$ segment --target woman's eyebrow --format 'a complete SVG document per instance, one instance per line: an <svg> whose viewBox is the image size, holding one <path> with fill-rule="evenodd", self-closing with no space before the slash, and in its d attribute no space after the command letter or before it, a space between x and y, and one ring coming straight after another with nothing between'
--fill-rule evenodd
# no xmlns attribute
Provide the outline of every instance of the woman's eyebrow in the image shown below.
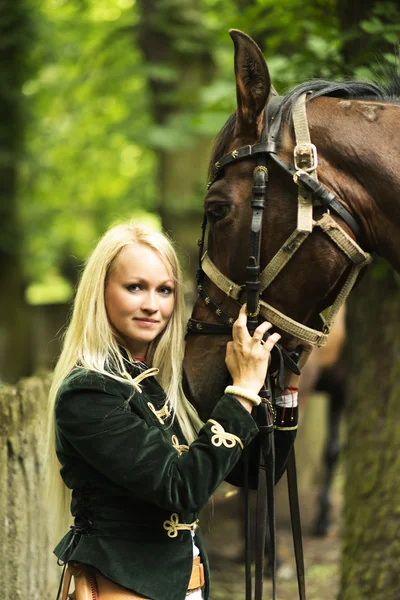
<svg viewBox="0 0 400 600"><path fill-rule="evenodd" d="M137 276L128 276L124 279L126 279L126 283L134 282L135 283L141 283L149 281L147 280L149 279L143 277ZM158 284L159 285L164 285L168 284L170 285L174 285L174 281L171 279L167 279Z"/></svg>

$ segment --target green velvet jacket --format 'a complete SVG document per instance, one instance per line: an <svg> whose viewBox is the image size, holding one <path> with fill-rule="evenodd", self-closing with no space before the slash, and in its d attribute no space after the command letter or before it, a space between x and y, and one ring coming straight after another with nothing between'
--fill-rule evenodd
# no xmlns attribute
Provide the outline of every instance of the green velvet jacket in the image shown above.
<svg viewBox="0 0 400 600"><path fill-rule="evenodd" d="M84 369L75 369L66 379L59 390L55 410L56 434L56 451L61 464L61 475L67 486L73 490L71 508L76 523L55 548L55 554L63 562L74 560L91 565L117 584L153 600L184 600L192 566L193 548L191 531L180 527L196 523L200 511L220 483L232 473L233 481L240 479L240 468L232 470L240 459L243 449L257 436L258 428L252 417L234 397L224 395L217 404L208 422L202 428L197 439L188 448L175 418L161 416L166 394L152 376L141 382L142 393L132 391L132 386ZM287 456L294 442L295 430L276 431L276 461L277 479L283 473ZM206 568L205 600L209 595L208 563L197 527L194 538ZM291 420L285 415L286 426L293 427L297 421L297 408ZM128 368L133 377L140 373L139 365L129 364Z"/></svg>

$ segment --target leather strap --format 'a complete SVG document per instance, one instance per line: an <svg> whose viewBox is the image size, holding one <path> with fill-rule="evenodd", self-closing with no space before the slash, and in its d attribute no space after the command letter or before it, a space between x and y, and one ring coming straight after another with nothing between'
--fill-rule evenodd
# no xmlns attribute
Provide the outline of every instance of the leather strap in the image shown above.
<svg viewBox="0 0 400 600"><path fill-rule="evenodd" d="M238 300L243 291L243 286L237 284L224 275L219 270L210 259L206 251L203 256L201 260L201 268L211 281L213 281L227 296L232 298Z"/></svg>
<svg viewBox="0 0 400 600"><path fill-rule="evenodd" d="M232 326L223 324L215 323L210 323L203 321L196 320L191 317L188 321L187 330L187 334L193 334L216 335L232 335Z"/></svg>
<svg viewBox="0 0 400 600"><path fill-rule="evenodd" d="M318 199L322 206L332 211L344 220L349 226L358 240L362 240L362 234L360 226L357 221L337 199L334 193L330 191L324 186L306 173L299 173L297 177L302 184L313 193L314 197ZM271 153L270 158L282 169L292 177L296 174L296 170L290 165L278 157L275 153Z"/></svg>
<svg viewBox="0 0 400 600"><path fill-rule="evenodd" d="M116 584L103 576L96 570L84 564L77 562L70 562L67 566L64 579L61 600L66 600L70 598L74 600L145 600L145 597L139 595ZM205 582L204 566L201 562L200 556L193 559L193 565L191 575L188 586L188 592L202 587ZM69 590L71 586L72 576L74 579L75 590L69 595Z"/></svg>
<svg viewBox="0 0 400 600"><path fill-rule="evenodd" d="M191 575L188 586L188 591L194 590L203 586L205 582L204 566L201 562L200 556L193 559L193 566Z"/></svg>
<svg viewBox="0 0 400 600"><path fill-rule="evenodd" d="M266 142L260 142L256 144L245 146L231 152L231 153L224 155L215 165L214 175L207 185L209 189L219 176L220 172L229 165L240 160L251 158L256 158L260 156L265 156L269 149L269 144Z"/></svg>
<svg viewBox="0 0 400 600"><path fill-rule="evenodd" d="M123 588L114 583L97 572L96 575L96 579L98 587L98 600L144 600L144 597ZM78 596L76 600L81 600Z"/></svg>
<svg viewBox="0 0 400 600"><path fill-rule="evenodd" d="M276 546L275 523L274 492L275 475L274 468L275 461L273 423L268 414L257 414L257 420L267 424L260 426L260 457L257 496L255 556L256 565L255 586L255 600L261 600L263 591L263 577L267 515L269 524L271 551L272 583L272 599L276 600ZM304 559L302 541L300 513L294 448L292 448L287 465L287 476L289 501L299 594L299 600L306 600ZM248 476L249 478L248 451L247 448L244 463L245 500L245 540L246 600L252 600L251 550L250 543L251 529L250 516Z"/></svg>
<svg viewBox="0 0 400 600"><path fill-rule="evenodd" d="M294 447L293 446L291 452L288 458L287 467L287 479L292 531L294 548L296 563L299 597L300 600L306 600L305 579L305 574L303 550L299 502L296 470L295 453Z"/></svg>
<svg viewBox="0 0 400 600"><path fill-rule="evenodd" d="M73 575L71 565L70 567L70 563L67 567L66 565L65 572L63 568L62 583L62 591L61 600L66 600L69 590L71 582L72 577ZM57 600L58 600L59 597L59 593L57 596Z"/></svg>
<svg viewBox="0 0 400 600"><path fill-rule="evenodd" d="M68 563L65 575L61 600L67 600L67 598L72 598L75 600L97 600L99 598L95 571L86 565L76 562ZM73 593L69 595L69 590L71 585L72 577L74 578L74 583L75 589ZM112 600L112 598L105 597L104 600ZM137 596L127 597L125 598L137 598ZM125 600L122 596L119 600Z"/></svg>
<svg viewBox="0 0 400 600"><path fill-rule="evenodd" d="M250 511L249 492L250 494L249 485L249 452L247 446L244 451L244 501L245 523L245 600L252 600L252 589L251 550L251 522Z"/></svg>
<svg viewBox="0 0 400 600"><path fill-rule="evenodd" d="M269 524L270 542L270 552L272 576L272 600L276 600L276 539L275 516L275 498L274 493L275 487L275 466L274 429L273 416L266 404L263 403L257 410L257 421L259 425L260 433L260 461L257 496L256 535L255 580L255 600L262 600L263 596L263 581L265 546L265 534L267 519Z"/></svg>

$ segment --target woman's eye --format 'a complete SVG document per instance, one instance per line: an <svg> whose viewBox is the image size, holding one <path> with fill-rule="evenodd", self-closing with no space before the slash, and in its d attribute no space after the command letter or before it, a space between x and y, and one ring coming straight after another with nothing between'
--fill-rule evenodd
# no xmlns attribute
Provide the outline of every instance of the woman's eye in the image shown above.
<svg viewBox="0 0 400 600"><path fill-rule="evenodd" d="M139 291L141 288L142 287L138 284L129 284L126 288L128 291L133 292Z"/></svg>
<svg viewBox="0 0 400 600"><path fill-rule="evenodd" d="M206 209L206 213L208 218L214 221L220 220L226 217L230 211L231 207L228 203L215 202L213 203L209 203Z"/></svg>
<svg viewBox="0 0 400 600"><path fill-rule="evenodd" d="M160 290L161 294L168 296L169 295L173 294L174 291L173 288L172 288L168 286L163 286Z"/></svg>

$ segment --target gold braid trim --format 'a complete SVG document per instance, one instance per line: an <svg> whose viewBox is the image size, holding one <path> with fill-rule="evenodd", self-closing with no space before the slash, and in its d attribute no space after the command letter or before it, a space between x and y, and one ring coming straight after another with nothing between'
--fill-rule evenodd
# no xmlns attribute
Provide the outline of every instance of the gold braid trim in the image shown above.
<svg viewBox="0 0 400 600"><path fill-rule="evenodd" d="M296 426L286 427L282 427L274 426L274 429L280 431L292 431L297 429L298 427L298 425L294 425Z"/></svg>
<svg viewBox="0 0 400 600"><path fill-rule="evenodd" d="M159 410L155 409L154 405L152 403L148 402L147 404L150 409L157 418L160 423L164 425L164 418L165 420L170 416L171 412L170 408L167 403L164 405L162 409Z"/></svg>
<svg viewBox="0 0 400 600"><path fill-rule="evenodd" d="M243 443L239 437L233 434L225 432L224 428L216 421L210 418L207 422L212 424L211 431L215 434L211 439L211 443L215 446L219 447L223 445L227 448L232 448L238 443L243 450L244 446Z"/></svg>
<svg viewBox="0 0 400 600"><path fill-rule="evenodd" d="M179 516L177 513L173 513L169 520L164 521L163 528L167 531L167 535L171 538L177 537L179 531L187 530L191 531L196 529L199 519L190 524L183 523L179 524Z"/></svg>
<svg viewBox="0 0 400 600"><path fill-rule="evenodd" d="M143 380L148 377L157 375L159 371L159 369L155 367L154 367L147 369L138 375L134 378L133 379L134 382L138 384Z"/></svg>
<svg viewBox="0 0 400 600"><path fill-rule="evenodd" d="M145 379L146 378L151 376L155 376L158 374L159 370L158 368L153 367L147 369L138 375L134 378L126 371L123 371L122 374L123 377L130 380L132 383L136 385L137 389L141 392L141 387L140 389L139 383Z"/></svg>
<svg viewBox="0 0 400 600"><path fill-rule="evenodd" d="M181 446L179 443L179 441L176 435L173 435L171 439L172 444L173 446L177 451L180 456L183 452L188 452L189 450L189 446L187 445L182 444Z"/></svg>

